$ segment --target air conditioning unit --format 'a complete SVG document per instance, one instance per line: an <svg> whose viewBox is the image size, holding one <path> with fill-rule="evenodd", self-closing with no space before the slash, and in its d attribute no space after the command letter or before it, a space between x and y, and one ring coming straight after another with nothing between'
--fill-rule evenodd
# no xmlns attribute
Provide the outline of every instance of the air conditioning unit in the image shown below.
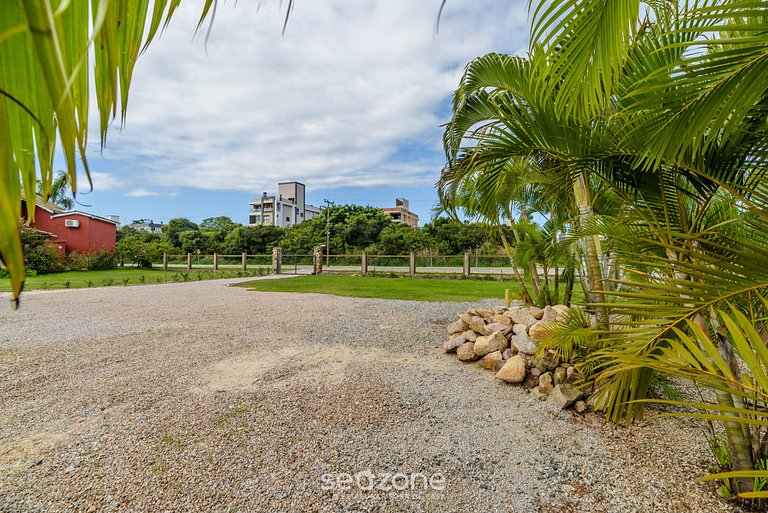
<svg viewBox="0 0 768 513"><path fill-rule="evenodd" d="M75 219L69 219L65 220L65 227L72 228L78 228L80 225L80 221Z"/></svg>

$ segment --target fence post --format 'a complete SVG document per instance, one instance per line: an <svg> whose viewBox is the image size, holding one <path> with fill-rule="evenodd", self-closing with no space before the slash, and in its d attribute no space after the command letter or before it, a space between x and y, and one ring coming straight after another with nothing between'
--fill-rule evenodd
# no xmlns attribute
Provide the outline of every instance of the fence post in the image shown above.
<svg viewBox="0 0 768 513"><path fill-rule="evenodd" d="M213 257L213 261L214 271L218 271L218 253L214 253Z"/></svg>
<svg viewBox="0 0 768 513"><path fill-rule="evenodd" d="M188 253L187 256L187 270L190 271L192 270L192 253Z"/></svg>
<svg viewBox="0 0 768 513"><path fill-rule="evenodd" d="M410 276L415 276L416 274L416 259L415 252L411 252L410 254L409 265L409 272Z"/></svg>
<svg viewBox="0 0 768 513"><path fill-rule="evenodd" d="M464 257L464 274L465 276L469 276L471 272L470 265L470 254L469 252L465 252Z"/></svg>
<svg viewBox="0 0 768 513"><path fill-rule="evenodd" d="M168 255L167 253L163 253L163 261L162 259L163 270L167 272L168 266Z"/></svg>
<svg viewBox="0 0 768 513"><path fill-rule="evenodd" d="M318 275L322 274L323 270L323 262L322 264L323 256L323 250L322 246L315 246L313 253L313 274Z"/></svg>
<svg viewBox="0 0 768 513"><path fill-rule="evenodd" d="M282 252L280 247L274 247L272 251L272 274L281 274L281 268Z"/></svg>
<svg viewBox="0 0 768 513"><path fill-rule="evenodd" d="M367 252L362 252L362 259L361 263L362 267L362 273L363 275L367 275L368 271L368 256Z"/></svg>
<svg viewBox="0 0 768 513"><path fill-rule="evenodd" d="M242 269L243 271L247 271L247 255L246 253L242 253Z"/></svg>

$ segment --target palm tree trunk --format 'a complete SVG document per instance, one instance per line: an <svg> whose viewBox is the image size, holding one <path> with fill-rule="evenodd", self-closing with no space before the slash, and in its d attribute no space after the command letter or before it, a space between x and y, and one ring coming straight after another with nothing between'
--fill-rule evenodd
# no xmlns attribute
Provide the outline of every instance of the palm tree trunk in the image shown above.
<svg viewBox="0 0 768 513"><path fill-rule="evenodd" d="M596 235L584 237L584 254L587 273L589 280L588 300L593 303L605 304L605 300L601 264L601 249L599 237ZM577 223L582 226L592 217L593 213L589 198L585 174L582 171L574 182L574 197L578 210ZM603 306L599 306L595 308L598 324L606 325L608 321L607 309Z"/></svg>
<svg viewBox="0 0 768 513"><path fill-rule="evenodd" d="M517 281L521 288L522 299L528 304L533 304L533 301L526 287L525 281L519 272L513 261L512 249L507 240L501 228L499 230L502 243L505 249L505 251L512 265L513 272ZM513 227L513 233L516 233Z"/></svg>
<svg viewBox="0 0 768 513"><path fill-rule="evenodd" d="M530 263L529 269L535 294L540 297L541 289L540 278L538 274L537 266L535 260ZM529 220L526 207L524 202L520 202L521 221L529 222Z"/></svg>

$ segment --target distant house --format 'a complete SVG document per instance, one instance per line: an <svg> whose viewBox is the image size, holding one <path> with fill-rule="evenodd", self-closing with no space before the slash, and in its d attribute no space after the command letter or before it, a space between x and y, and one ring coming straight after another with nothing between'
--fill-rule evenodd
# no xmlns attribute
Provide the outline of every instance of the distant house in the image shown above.
<svg viewBox="0 0 768 513"><path fill-rule="evenodd" d="M392 220L397 223L403 223L414 227L418 227L419 218L418 215L409 210L409 203L407 199L401 198L396 198L396 206L393 208L383 208L382 210L385 214L389 215Z"/></svg>
<svg viewBox="0 0 768 513"><path fill-rule="evenodd" d="M36 200L33 228L48 235L61 254L68 254L75 251L79 253L95 252L103 250L115 252L117 220L78 211L65 211L57 205L44 201L39 195ZM22 200L21 211L22 219L26 221L28 217L28 207L26 201Z"/></svg>
<svg viewBox="0 0 768 513"><path fill-rule="evenodd" d="M278 195L268 195L265 191L261 198L250 201L249 220L249 226L271 225L281 227L286 227L296 225L313 218L320 214L320 208L305 203L305 184L295 182L283 182L278 184Z"/></svg>
<svg viewBox="0 0 768 513"><path fill-rule="evenodd" d="M159 234L162 233L164 223L155 223L151 220L143 220L143 222L138 222L130 224L129 227L135 230L140 231Z"/></svg>

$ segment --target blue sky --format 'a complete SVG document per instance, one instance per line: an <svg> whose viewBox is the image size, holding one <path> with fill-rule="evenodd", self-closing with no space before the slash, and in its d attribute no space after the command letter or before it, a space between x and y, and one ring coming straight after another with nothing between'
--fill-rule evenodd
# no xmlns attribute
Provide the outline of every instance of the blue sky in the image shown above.
<svg viewBox="0 0 768 513"><path fill-rule="evenodd" d="M321 0L297 3L285 36L280 37L284 5L277 1L221 3L209 41L192 37L201 2L184 2L169 28L140 59L134 75L125 127L114 122L104 151L100 151L95 103L92 113L88 155L95 191L77 196L82 209L102 215L117 214L124 223L142 217L164 222L173 217L187 217L195 221L222 214L245 224L249 201L265 191L274 192L278 181L298 180L306 184L308 201L320 206L325 198L336 202L391 206L397 196L409 199L412 208L425 223L436 200L434 185L443 164L440 125L448 120L450 99L466 61L490 51L524 53L528 40L526 2L498 0L449 0L437 36L433 31L440 0L414 2L410 0ZM78 189L88 190L82 178Z"/></svg>

